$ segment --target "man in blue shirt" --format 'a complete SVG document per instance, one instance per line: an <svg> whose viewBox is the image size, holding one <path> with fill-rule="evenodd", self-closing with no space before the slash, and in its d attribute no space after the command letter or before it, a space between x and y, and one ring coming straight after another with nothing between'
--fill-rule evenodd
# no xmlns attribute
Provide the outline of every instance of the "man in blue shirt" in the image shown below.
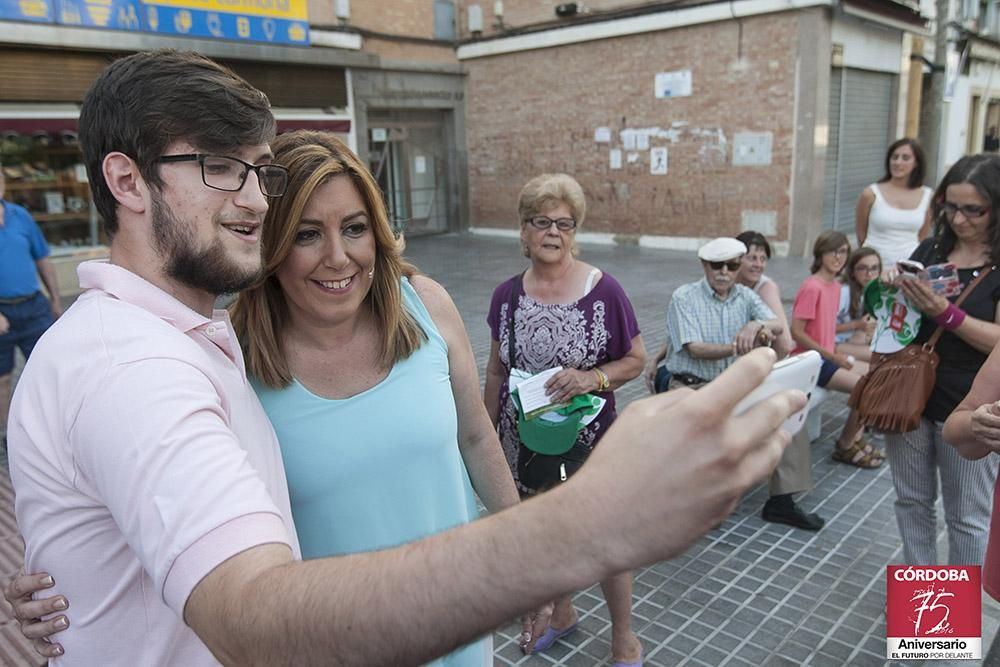
<svg viewBox="0 0 1000 667"><path fill-rule="evenodd" d="M19 348L25 357L29 356L37 340L61 313L62 309L54 267L48 258L49 248L39 228L25 208L4 200L5 176L0 167L0 435L5 444L6 423L11 391L11 376L13 369L15 348ZM40 290L39 275L51 297L51 303Z"/></svg>

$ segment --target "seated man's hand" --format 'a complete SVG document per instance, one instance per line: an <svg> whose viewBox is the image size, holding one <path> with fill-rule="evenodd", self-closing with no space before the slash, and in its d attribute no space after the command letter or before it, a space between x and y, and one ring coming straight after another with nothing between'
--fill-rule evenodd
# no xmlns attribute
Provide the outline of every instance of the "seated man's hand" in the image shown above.
<svg viewBox="0 0 1000 667"><path fill-rule="evenodd" d="M743 355L749 352L753 349L758 346L757 340L762 328L761 323L755 320L750 322L741 329L734 340L735 353L738 355Z"/></svg>
<svg viewBox="0 0 1000 667"><path fill-rule="evenodd" d="M35 600L32 595L54 586L54 580L46 573L29 574L19 574L12 578L4 590L4 597L12 608L12 616L19 621L21 634L32 641L34 649L43 656L50 658L62 655L64 651L60 644L50 642L49 637L69 627L69 621L65 615L60 615L43 620L44 617L63 611L68 608L68 600L63 596L48 597Z"/></svg>
<svg viewBox="0 0 1000 667"><path fill-rule="evenodd" d="M766 327L762 327L755 340L755 347L770 347L775 339L774 333Z"/></svg>
<svg viewBox="0 0 1000 667"><path fill-rule="evenodd" d="M3 314L0 314L0 335L4 335L8 332L10 328L9 321Z"/></svg>

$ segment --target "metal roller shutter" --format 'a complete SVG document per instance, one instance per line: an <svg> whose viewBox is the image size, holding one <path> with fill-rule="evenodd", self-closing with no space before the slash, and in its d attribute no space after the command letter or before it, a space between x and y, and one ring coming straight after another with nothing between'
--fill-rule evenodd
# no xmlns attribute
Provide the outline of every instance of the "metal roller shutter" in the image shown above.
<svg viewBox="0 0 1000 667"><path fill-rule="evenodd" d="M894 108L896 75L849 68L834 68L831 72L828 151L826 161L823 224L824 229L836 229L849 234L854 231L856 201L863 188L884 176L884 157L886 148L894 139Z"/></svg>

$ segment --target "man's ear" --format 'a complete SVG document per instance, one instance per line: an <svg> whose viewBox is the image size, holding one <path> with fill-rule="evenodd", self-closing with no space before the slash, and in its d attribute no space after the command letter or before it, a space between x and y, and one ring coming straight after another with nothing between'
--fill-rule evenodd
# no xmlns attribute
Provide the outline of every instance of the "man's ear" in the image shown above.
<svg viewBox="0 0 1000 667"><path fill-rule="evenodd" d="M102 165L102 174L111 192L120 205L133 212L139 214L144 213L147 206L149 190L139 171L137 164L131 157L119 152L111 152L104 159Z"/></svg>

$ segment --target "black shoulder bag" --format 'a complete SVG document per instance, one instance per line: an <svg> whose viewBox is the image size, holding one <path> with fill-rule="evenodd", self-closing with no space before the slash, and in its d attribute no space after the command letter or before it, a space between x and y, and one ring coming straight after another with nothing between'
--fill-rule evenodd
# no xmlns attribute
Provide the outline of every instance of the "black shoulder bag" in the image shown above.
<svg viewBox="0 0 1000 667"><path fill-rule="evenodd" d="M521 484L537 493L541 492L566 481L583 465L589 455L590 450L578 441L569 451L559 455L550 455L540 454L527 448L519 438L517 472ZM523 273L516 277L512 288L508 312L508 352L509 372L515 368L515 341L514 318L518 297L522 291Z"/></svg>

